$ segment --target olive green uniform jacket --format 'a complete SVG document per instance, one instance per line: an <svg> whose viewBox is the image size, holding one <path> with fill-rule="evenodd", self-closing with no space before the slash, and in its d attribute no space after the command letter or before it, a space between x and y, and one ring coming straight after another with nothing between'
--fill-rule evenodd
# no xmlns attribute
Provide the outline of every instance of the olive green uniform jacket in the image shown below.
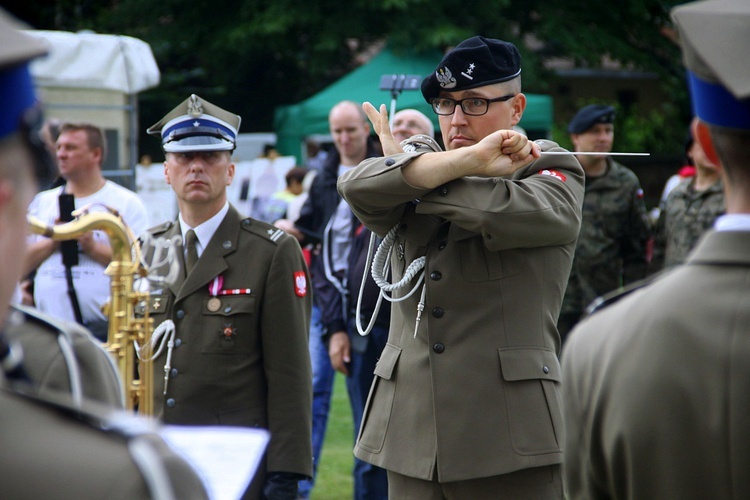
<svg viewBox="0 0 750 500"><path fill-rule="evenodd" d="M558 355L560 344L556 323L579 229L584 177L583 170L574 157L544 157L504 178L463 177L429 192L406 184L401 171L419 152L366 160L339 179L338 189L357 215L372 231L382 236L398 224L392 258L393 283L401 279L406 266L419 256L426 256L424 310L414 338L420 289L405 301L393 303L388 342L379 360L355 450L356 457L394 472L416 478L431 479L436 469L440 483L499 475L527 468L561 463L564 442ZM543 150L561 150L554 142L539 141ZM417 280L396 295L403 296Z"/></svg>
<svg viewBox="0 0 750 500"><path fill-rule="evenodd" d="M572 332L562 353L566 441L564 475L570 499L738 499L750 496L750 375L750 231L710 232L703 237L684 265L675 268L648 285L584 320Z"/></svg>
<svg viewBox="0 0 750 500"><path fill-rule="evenodd" d="M308 334L312 300L307 269L297 240L271 225L240 215L232 205L188 277L179 272L178 281L150 295L151 311L155 327L168 318L174 321L176 331L166 392L164 367L168 356L164 352L154 363L155 414L168 424L241 426L268 429L271 436L265 463L268 471L283 471L312 476L311 412L312 402L311 366L308 348ZM180 235L179 222L169 222L148 231L156 238L174 238ZM209 286L217 276L223 276L223 289L240 291L235 295L218 295L219 305L213 305Z"/></svg>
<svg viewBox="0 0 750 500"><path fill-rule="evenodd" d="M200 500L208 498L208 493L194 470L156 434L157 428L142 420L134 421L133 417L123 412L114 413L104 406L96 410L91 403L83 410L69 406L70 396L47 392L43 399L25 393L32 390L19 382L11 385L0 369L0 496L7 499L112 500L155 499L175 499Z"/></svg>
<svg viewBox="0 0 750 500"><path fill-rule="evenodd" d="M72 403L79 407L86 401L94 401L115 408L122 409L124 396L122 383L112 357L104 348L102 343L91 335L85 328L75 323L59 320L44 314L35 309L22 306L13 306L5 333L8 340L19 344L23 351L25 370L41 395L51 391L70 395Z"/></svg>

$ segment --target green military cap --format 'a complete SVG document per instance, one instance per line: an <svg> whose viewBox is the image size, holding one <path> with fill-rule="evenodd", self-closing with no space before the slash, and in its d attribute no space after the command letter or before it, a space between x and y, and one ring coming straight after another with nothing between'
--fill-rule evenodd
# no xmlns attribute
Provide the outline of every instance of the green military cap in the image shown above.
<svg viewBox="0 0 750 500"><path fill-rule="evenodd" d="M162 139L162 146L165 152L212 151L230 151L235 149L237 136L242 118L217 106L192 93L190 97L172 110L158 122L148 129L147 133L154 135L160 135Z"/></svg>
<svg viewBox="0 0 750 500"><path fill-rule="evenodd" d="M707 0L680 5L672 10L672 17L677 27L681 41L684 61L688 71L688 78L695 114L704 121L710 124L738 129L750 129L750 65L746 63L747 50L750 45L750 2L746 0Z"/></svg>

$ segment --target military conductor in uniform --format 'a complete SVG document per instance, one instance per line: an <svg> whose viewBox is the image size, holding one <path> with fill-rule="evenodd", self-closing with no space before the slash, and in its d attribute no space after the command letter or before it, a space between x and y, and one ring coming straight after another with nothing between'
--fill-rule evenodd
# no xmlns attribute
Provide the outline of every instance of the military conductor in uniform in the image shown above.
<svg viewBox="0 0 750 500"><path fill-rule="evenodd" d="M184 242L178 277L160 290L153 290L150 298L156 336L163 335L169 346L155 361L155 411L165 423L191 425L228 425L269 429L271 437L264 463L246 493L245 498L295 499L298 480L312 475L311 418L311 370L307 344L311 305L308 272L297 239L270 225L241 215L227 200L226 191L236 171L231 159L241 118L193 94L147 131L160 136L165 154L164 170L166 179L178 197L179 219L148 230L153 238L180 239Z"/></svg>
<svg viewBox="0 0 750 500"><path fill-rule="evenodd" d="M461 43L445 55L436 70L422 82L422 93L438 115L445 151L419 150L397 154L383 105L380 113L366 107L388 156L366 160L340 178L338 188L358 218L374 232L393 242L391 262L394 283L402 279L411 263L424 256L424 285L416 277L394 295L402 298L417 284L415 294L393 305L388 340L378 364L355 450L356 457L387 469L390 498L543 499L562 498L561 471L563 435L557 320L579 230L584 178L582 168L574 156L541 156L545 151L563 151L552 141L533 142L510 129L521 120L527 101L521 90L521 64L519 50L508 42L476 36Z"/></svg>
<svg viewBox="0 0 750 500"><path fill-rule="evenodd" d="M567 436L564 472L570 499L750 499L750 268L750 66L743 59L750 43L750 4L745 0L711 0L680 5L671 11L681 42L695 115L700 119L691 130L712 163L720 166L726 204L726 214L717 218L712 229L703 235L683 264L589 317L572 331L562 355Z"/></svg>

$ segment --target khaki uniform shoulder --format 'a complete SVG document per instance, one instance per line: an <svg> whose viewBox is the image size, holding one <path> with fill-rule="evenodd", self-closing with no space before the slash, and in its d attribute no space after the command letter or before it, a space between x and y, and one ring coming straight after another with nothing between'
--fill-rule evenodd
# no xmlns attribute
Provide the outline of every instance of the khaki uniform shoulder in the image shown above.
<svg viewBox="0 0 750 500"><path fill-rule="evenodd" d="M542 151L546 151L550 150L554 148L560 148L560 146L555 142L550 140L544 139L539 139L534 141L534 143L538 145Z"/></svg>
<svg viewBox="0 0 750 500"><path fill-rule="evenodd" d="M76 323L63 321L43 313L36 309L26 306L16 304L11 306L11 316L9 324L9 328L13 329L13 325L20 325L26 323L31 323L43 330L58 335L61 333L84 332L83 328Z"/></svg>

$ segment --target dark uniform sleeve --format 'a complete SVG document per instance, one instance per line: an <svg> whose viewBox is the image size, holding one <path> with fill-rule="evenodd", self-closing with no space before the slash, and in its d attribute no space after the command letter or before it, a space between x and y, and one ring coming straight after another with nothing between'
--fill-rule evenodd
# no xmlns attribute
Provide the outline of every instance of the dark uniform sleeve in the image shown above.
<svg viewBox="0 0 750 500"><path fill-rule="evenodd" d="M300 247L295 238L288 236L280 239L270 266L266 291L261 310L261 324L264 365L268 386L268 419L271 438L267 453L268 472L286 472L312 476L311 414L312 402L312 375L308 344L312 298L309 275Z"/></svg>

